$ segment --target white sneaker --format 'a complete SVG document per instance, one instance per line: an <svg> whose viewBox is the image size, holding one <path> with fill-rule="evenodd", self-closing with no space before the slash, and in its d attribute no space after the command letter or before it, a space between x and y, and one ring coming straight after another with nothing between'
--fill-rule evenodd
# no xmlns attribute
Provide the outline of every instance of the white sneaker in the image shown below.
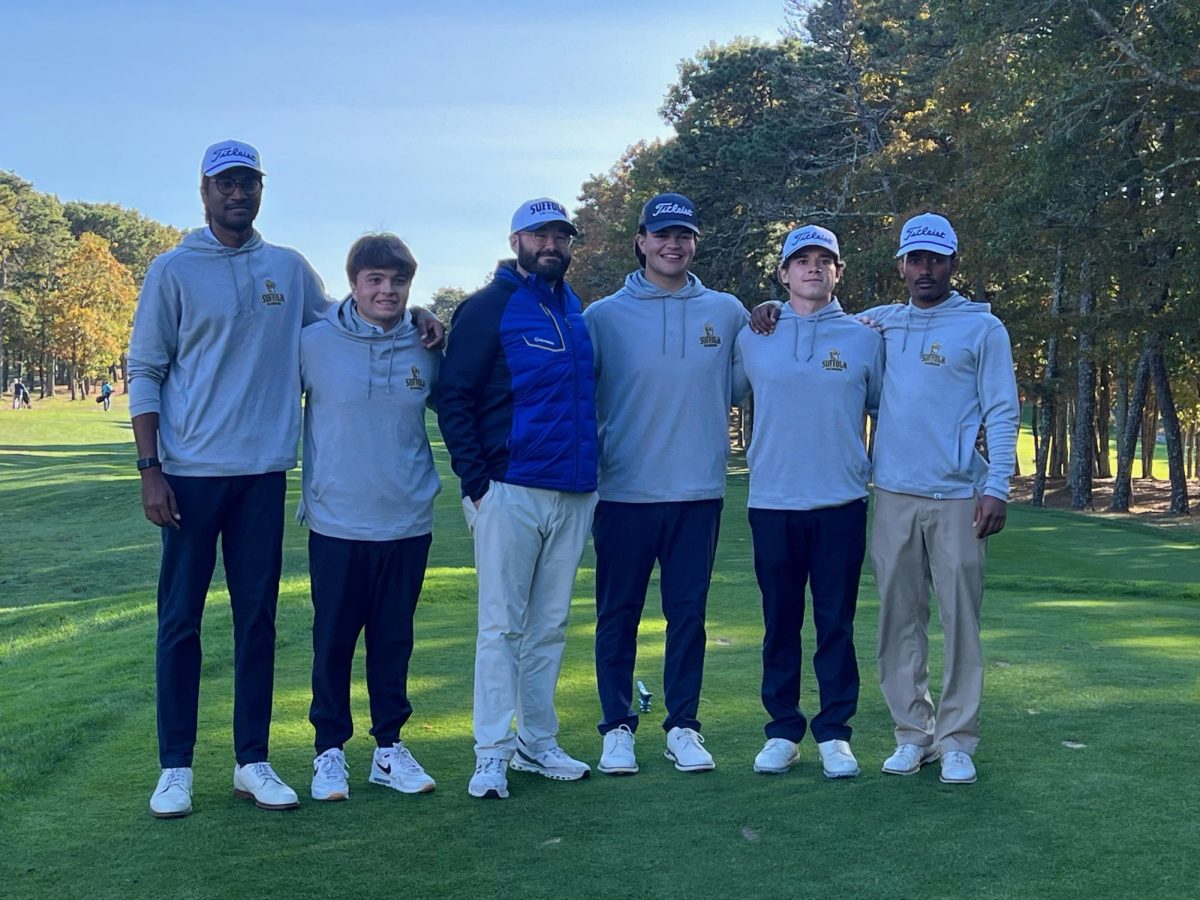
<svg viewBox="0 0 1200 900"><path fill-rule="evenodd" d="M508 761L502 758L490 757L485 757L477 760L477 766L468 786L468 792L471 796L483 799L506 799L508 795L506 772L508 767Z"/></svg>
<svg viewBox="0 0 1200 900"><path fill-rule="evenodd" d="M311 795L314 800L323 801L339 801L349 799L348 771L343 750L339 748L331 748L314 758L314 774L311 785Z"/></svg>
<svg viewBox="0 0 1200 900"><path fill-rule="evenodd" d="M839 739L824 741L817 744L822 761L824 775L831 779L856 777L860 772L859 765L847 741Z"/></svg>
<svg viewBox="0 0 1200 900"><path fill-rule="evenodd" d="M756 756L753 765L753 769L755 773L775 774L786 773L798 760L798 744L785 738L769 738Z"/></svg>
<svg viewBox="0 0 1200 900"><path fill-rule="evenodd" d="M633 733L627 725L623 724L604 734L602 755L597 768L602 773L613 775L635 775L639 770L634 750L635 739Z"/></svg>
<svg viewBox="0 0 1200 900"><path fill-rule="evenodd" d="M591 770L589 765L571 757L557 744L546 750L536 754L529 750L522 741L518 740L517 751L509 763L510 768L517 771L539 774L550 779L564 781L573 781L589 778Z"/></svg>
<svg viewBox="0 0 1200 900"><path fill-rule="evenodd" d="M238 797L252 799L259 808L267 810L282 810L298 808L299 804L297 794L280 779L266 761L235 767L234 774L234 794Z"/></svg>
<svg viewBox="0 0 1200 900"><path fill-rule="evenodd" d="M922 766L938 759L939 754L935 747L921 747L915 744L905 743L898 746L891 756L883 763L882 770L885 774L902 775L909 775L917 773Z"/></svg>
<svg viewBox="0 0 1200 900"><path fill-rule="evenodd" d="M400 740L391 747L377 747L374 754L369 781L375 784L385 785L403 793L413 794L432 792L436 786L434 779L428 775Z"/></svg>
<svg viewBox="0 0 1200 900"><path fill-rule="evenodd" d="M690 728L674 727L667 733L667 746L663 756L673 761L677 770L687 772L712 771L716 766L711 754L703 747L704 739L701 734Z"/></svg>
<svg viewBox="0 0 1200 900"><path fill-rule="evenodd" d="M977 773L971 756L963 751L948 751L942 758L941 765L940 782L950 784L971 784L977 780Z"/></svg>
<svg viewBox="0 0 1200 900"><path fill-rule="evenodd" d="M189 815L192 810L192 796L193 774L191 767L163 768L149 805L151 815L158 818L177 818Z"/></svg>

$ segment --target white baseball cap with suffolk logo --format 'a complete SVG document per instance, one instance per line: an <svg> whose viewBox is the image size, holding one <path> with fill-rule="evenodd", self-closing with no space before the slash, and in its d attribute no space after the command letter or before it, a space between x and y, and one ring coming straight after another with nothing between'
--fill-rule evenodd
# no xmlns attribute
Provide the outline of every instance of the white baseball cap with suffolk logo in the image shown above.
<svg viewBox="0 0 1200 900"><path fill-rule="evenodd" d="M784 240L781 252L781 262L785 264L789 258L800 250L810 246L818 246L830 251L840 260L840 249L836 235L831 231L822 227L813 225L805 225L791 231Z"/></svg>
<svg viewBox="0 0 1200 900"><path fill-rule="evenodd" d="M576 227L571 223L569 214L563 204L550 197L534 198L520 205L514 213L511 221L510 234L525 231L535 231L545 225L558 222L565 225L572 235L578 235Z"/></svg>
<svg viewBox="0 0 1200 900"><path fill-rule="evenodd" d="M265 175L261 165L261 157L257 149L246 143L234 140L223 140L208 147L202 160L201 171L202 176L210 177L228 169L236 167L245 167Z"/></svg>
<svg viewBox="0 0 1200 900"><path fill-rule="evenodd" d="M902 228L899 249L895 256L899 258L912 251L923 250L949 256L957 252L958 240L953 228L945 217L931 213L924 213L908 220Z"/></svg>

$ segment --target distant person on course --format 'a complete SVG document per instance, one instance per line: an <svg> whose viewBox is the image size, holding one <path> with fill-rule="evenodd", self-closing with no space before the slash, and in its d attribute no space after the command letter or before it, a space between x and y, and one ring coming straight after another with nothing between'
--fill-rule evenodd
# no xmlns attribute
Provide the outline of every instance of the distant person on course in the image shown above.
<svg viewBox="0 0 1200 900"><path fill-rule="evenodd" d="M865 554L869 463L863 438L865 415L877 413L883 373L883 352L881 336L845 313L833 292L845 269L836 235L823 227L808 225L791 231L784 240L778 277L788 293L774 337L765 337L745 328L738 336L738 349L754 394L755 426L747 457L750 469L749 511L756 575L762 594L764 622L762 702L771 719L765 729L766 743L755 759L754 772L785 773L798 759L798 746L808 728L813 734L827 778L855 777L860 770L849 743L859 694L859 674L852 637L861 569ZM799 709L806 583L811 591L816 640L813 665L819 688L820 710L810 723Z"/></svg>
<svg viewBox="0 0 1200 900"><path fill-rule="evenodd" d="M441 488L425 427L425 411L437 383L441 353L422 347L417 329L406 315L406 304L417 264L407 246L393 234L369 234L354 242L346 263L353 294L301 333L300 373L305 396L302 502L297 516L309 526L309 566L314 617L311 721L315 731L315 757L311 794L314 800L345 800L350 796L344 746L354 732L351 714L351 667L359 634L365 631L367 689L375 744L368 781L406 793L427 793L436 787L401 739L401 730L413 712L407 689L408 666L413 648L413 620L426 569L434 517L433 502Z"/></svg>
<svg viewBox="0 0 1200 900"><path fill-rule="evenodd" d="M558 719L553 703L563 655L572 588L596 501L597 448L592 346L581 316L581 302L564 279L576 230L563 206L548 197L524 202L512 216L509 244L518 258L500 264L491 283L465 300L457 310L438 388L439 424L455 472L461 480L464 512L473 535L478 583L478 629L475 668L474 717L476 768L467 791L478 799L508 797L507 768L570 782L590 776L590 766L569 756L557 743Z"/></svg>
<svg viewBox="0 0 1200 900"><path fill-rule="evenodd" d="M101 396L100 398L105 412L109 411L111 403L111 398L113 391L112 385L107 379L103 381L100 391Z"/></svg>
<svg viewBox="0 0 1200 900"><path fill-rule="evenodd" d="M600 449L599 496L592 533L597 557L595 662L601 711L602 754L598 768L608 775L632 775L639 770L633 745L639 717L631 708L639 628L652 569L659 563L666 636L664 672L666 755L681 772L709 771L716 766L701 737L698 715L706 643L705 616L725 490L729 410L734 397L734 341L749 317L738 298L706 288L690 270L699 241L699 223L692 200L672 192L652 198L643 209L634 247L641 268L629 275L620 291L590 305L583 315L594 346Z"/></svg>

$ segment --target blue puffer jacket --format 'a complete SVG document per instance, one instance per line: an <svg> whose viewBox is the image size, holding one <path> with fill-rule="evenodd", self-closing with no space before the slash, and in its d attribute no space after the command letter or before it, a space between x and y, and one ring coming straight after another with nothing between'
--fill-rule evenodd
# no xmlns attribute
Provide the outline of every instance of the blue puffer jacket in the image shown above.
<svg viewBox="0 0 1200 900"><path fill-rule="evenodd" d="M592 346L581 316L581 302L565 282L553 286L534 274L523 278L512 262L500 263L492 283L466 299L456 312L437 390L438 422L455 471L462 483L462 494L476 501L486 493L490 479L530 487L584 493L597 489L597 434Z"/></svg>

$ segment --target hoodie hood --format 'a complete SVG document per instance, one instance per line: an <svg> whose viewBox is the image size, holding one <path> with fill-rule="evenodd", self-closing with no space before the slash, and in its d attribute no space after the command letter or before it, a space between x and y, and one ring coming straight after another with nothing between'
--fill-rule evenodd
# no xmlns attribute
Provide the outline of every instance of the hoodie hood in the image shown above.
<svg viewBox="0 0 1200 900"><path fill-rule="evenodd" d="M783 327L791 327L793 331L793 359L801 361L800 350L802 333L807 344L804 361L811 360L815 352L818 331L821 323L840 318L846 314L835 296L831 301L815 313L808 315L801 315L794 310L789 302L784 301L780 314L779 325Z"/></svg>
<svg viewBox="0 0 1200 900"><path fill-rule="evenodd" d="M254 230L250 239L240 247L229 247L218 241L209 227L187 233L180 244L189 250L222 257L226 260L237 294L237 315L254 315L257 310L255 285L258 281L252 265L252 253L265 245L260 234Z"/></svg>
<svg viewBox="0 0 1200 900"><path fill-rule="evenodd" d="M989 303L975 302L953 290L946 299L935 306L928 308L919 307L910 300L906 307L905 332L901 352L907 352L910 333L914 330L920 330L922 336L920 350L922 354L926 353L929 330L936 316L943 316L988 314L992 311Z"/></svg>
<svg viewBox="0 0 1200 900"><path fill-rule="evenodd" d="M341 337L359 344L367 373L367 384L366 397L370 400L373 390L380 389L390 395L393 389L394 360L398 352L414 345L417 341L417 330L407 310L402 318L391 331L381 332L361 318L352 297L348 297L328 310L325 319Z"/></svg>
<svg viewBox="0 0 1200 900"><path fill-rule="evenodd" d="M644 270L640 269L629 274L626 279L624 289L628 294L638 300L657 301L661 308L661 354L666 355L668 351L667 345L668 323L668 300L686 301L703 295L707 290L699 278L692 273L688 273L685 285L676 291L668 291L655 284L646 277ZM680 358L687 356L687 320L688 308L686 303L680 303L678 309L680 325L679 333L683 339L680 346Z"/></svg>

